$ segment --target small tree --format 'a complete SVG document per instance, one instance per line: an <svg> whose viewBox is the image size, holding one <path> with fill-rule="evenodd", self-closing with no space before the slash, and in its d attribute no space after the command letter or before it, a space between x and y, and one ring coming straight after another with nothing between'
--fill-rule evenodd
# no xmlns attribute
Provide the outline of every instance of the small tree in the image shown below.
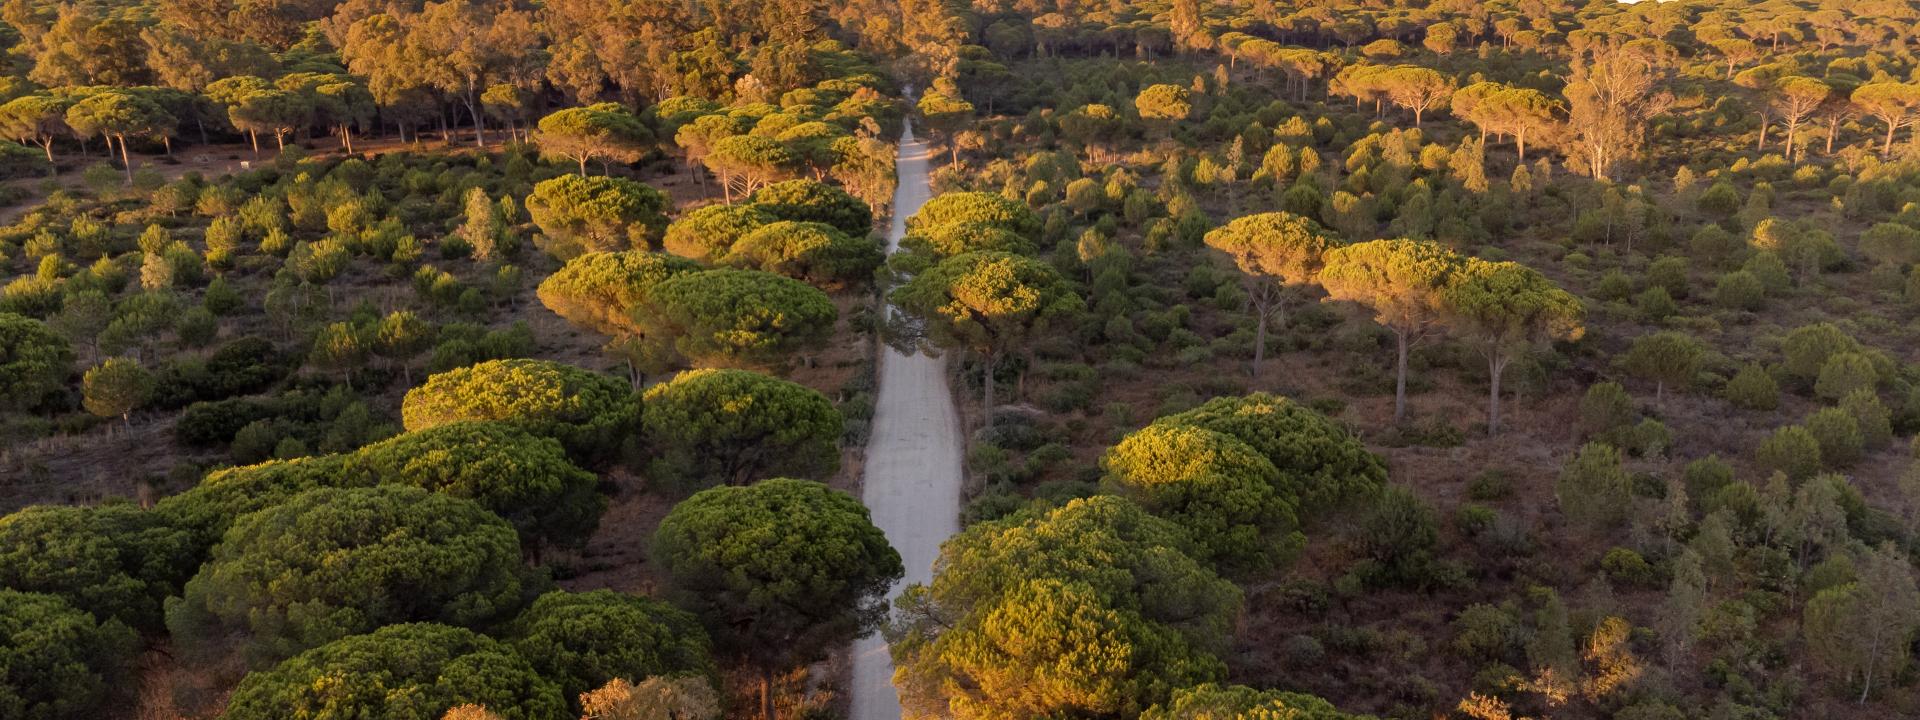
<svg viewBox="0 0 1920 720"><path fill-rule="evenodd" d="M600 162L603 166L612 161L635 163L651 148L655 137L637 117L617 103L601 103L584 107L567 108L550 114L540 120L534 141L544 155L576 160L580 176L586 176L586 164L591 160Z"/></svg>
<svg viewBox="0 0 1920 720"><path fill-rule="evenodd" d="M144 136L171 131L177 121L158 105L142 96L125 92L109 91L92 95L70 107L66 114L66 123L78 135L100 135L108 139L108 147L111 152L112 140L118 139L128 184L133 183L133 173L126 145L127 135Z"/></svg>
<svg viewBox="0 0 1920 720"><path fill-rule="evenodd" d="M1445 303L1453 330L1471 340L1488 361L1489 383L1488 434L1497 433L1500 425L1501 379L1514 357L1543 341L1581 338L1584 309L1578 300L1536 271L1513 262L1487 262L1476 259L1469 262L1458 278L1447 286Z"/></svg>
<svg viewBox="0 0 1920 720"><path fill-rule="evenodd" d="M411 367L413 359L433 345L436 333L433 326L411 311L394 311L384 318L374 330L372 352L390 363L398 365L402 371L404 384L411 387Z"/></svg>
<svg viewBox="0 0 1920 720"><path fill-rule="evenodd" d="M42 401L63 388L71 372L74 358L70 342L49 329L39 320L7 312L0 312L0 393L6 397L10 408L31 409L40 405Z"/></svg>
<svg viewBox="0 0 1920 720"><path fill-rule="evenodd" d="M138 361L128 358L109 358L86 373L83 379L83 402L89 412L102 417L121 417L125 426L130 428L130 414L144 405L153 393L154 383L152 376Z"/></svg>
<svg viewBox="0 0 1920 720"><path fill-rule="evenodd" d="M533 221L553 244L547 248L565 261L583 252L606 252L648 248L660 236L667 224L665 213L671 203L665 195L652 187L623 178L564 175L537 183L526 201L526 207Z"/></svg>
<svg viewBox="0 0 1920 720"><path fill-rule="evenodd" d="M647 339L647 328L635 316L635 311L642 306L655 286L670 277L699 269L699 264L682 258L649 252L588 253L574 258L540 284L536 294L547 308L575 325L610 336L607 347L625 357L628 363L632 382L637 385L644 375L664 367L667 359Z"/></svg>
<svg viewBox="0 0 1920 720"><path fill-rule="evenodd" d="M1256 328L1252 374L1258 376L1265 349L1269 317L1277 317L1284 326L1286 299L1293 289L1310 284L1320 268L1325 252L1342 244L1312 220L1284 212L1271 212L1238 218L1206 234L1205 244L1229 255L1240 269L1249 300L1255 312Z"/></svg>
<svg viewBox="0 0 1920 720"><path fill-rule="evenodd" d="M54 139L72 132L66 121L67 110L72 103L70 99L47 95L35 94L15 98L0 106L0 133L24 143L30 142L43 148L51 173L57 173L52 147Z"/></svg>
<svg viewBox="0 0 1920 720"><path fill-rule="evenodd" d="M1920 85L1895 82L1882 82L1863 85L1854 90L1851 96L1852 103L1868 115L1872 115L1886 125L1887 129L1881 153L1883 157L1889 154L1896 131L1912 122L1914 110L1920 107Z"/></svg>
<svg viewBox="0 0 1920 720"><path fill-rule="evenodd" d="M1142 119L1166 123L1177 123L1189 118L1193 110L1191 96L1188 89L1179 85L1163 84L1155 84L1142 89L1136 97L1134 103L1137 112Z"/></svg>
<svg viewBox="0 0 1920 720"><path fill-rule="evenodd" d="M1622 467L1619 450L1605 443L1586 443L1564 467L1555 485L1555 493L1562 511L1570 518L1593 528L1610 526L1622 520L1631 506L1631 478Z"/></svg>
<svg viewBox="0 0 1920 720"><path fill-rule="evenodd" d="M725 201L730 205L735 195L750 195L759 189L791 176L797 162L791 150L777 140L757 135L737 135L717 140L703 158L704 165L721 180Z"/></svg>
<svg viewBox="0 0 1920 720"><path fill-rule="evenodd" d="M1859 702L1866 703L1877 679L1892 678L1902 671L1909 661L1909 644L1920 623L1920 598L1909 559L1893 546L1886 544L1864 553L1858 562L1857 581L1821 590L1807 605L1803 622L1810 653L1814 659L1850 684L1857 681L1860 687Z"/></svg>
<svg viewBox="0 0 1920 720"><path fill-rule="evenodd" d="M1627 371L1638 377L1656 382L1656 404L1664 404L1664 387L1670 384L1685 387L1692 383L1706 350L1703 344L1691 336L1671 331L1666 331L1637 338L1622 362Z"/></svg>
<svg viewBox="0 0 1920 720"><path fill-rule="evenodd" d="M926 336L937 344L972 351L982 359L983 421L987 427L993 426L995 369L1006 353L1027 346L1027 341L1065 323L1082 312L1085 303L1053 268L1036 260L1003 252L981 251L951 257L922 272L890 294L892 303L922 320Z"/></svg>
<svg viewBox="0 0 1920 720"><path fill-rule="evenodd" d="M639 424L639 406L630 386L614 378L577 367L549 361L515 359L490 361L433 375L424 384L408 392L401 407L404 428L415 431L466 420L496 420L518 425L535 435L557 438L574 458L590 461L611 456Z"/></svg>
<svg viewBox="0 0 1920 720"><path fill-rule="evenodd" d="M1390 330L1396 338L1395 422L1405 421L1407 363L1410 347L1425 339L1445 317L1446 287L1465 266L1465 259L1437 243L1400 239L1371 241L1328 250L1320 280L1333 299L1356 301L1373 308L1376 320Z"/></svg>
<svg viewBox="0 0 1920 720"><path fill-rule="evenodd" d="M667 574L676 602L694 614L710 630L719 654L756 672L759 678L762 719L774 720L773 680L778 673L824 659L830 652L874 631L887 614L886 592L905 572L900 559L857 499L815 482L773 478L748 487L721 487L702 491L675 506L655 532L651 550Z"/></svg>
<svg viewBox="0 0 1920 720"><path fill-rule="evenodd" d="M1289 541L1277 538L1274 533L1293 531L1297 523L1294 509L1299 498L1278 493L1272 479L1280 474L1273 464L1247 444L1227 434L1192 426L1155 424L1132 433L1104 454L1101 463L1110 484L1137 500L1147 510L1168 519L1193 533L1202 552L1201 559L1239 570L1262 568L1281 554Z"/></svg>

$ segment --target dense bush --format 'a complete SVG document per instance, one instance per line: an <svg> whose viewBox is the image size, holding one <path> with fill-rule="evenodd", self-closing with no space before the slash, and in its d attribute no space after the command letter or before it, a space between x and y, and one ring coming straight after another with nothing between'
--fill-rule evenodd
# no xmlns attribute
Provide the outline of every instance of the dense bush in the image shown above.
<svg viewBox="0 0 1920 720"><path fill-rule="evenodd" d="M404 426L411 432L466 420L491 420L514 424L535 435L556 438L575 457L589 462L610 457L639 425L639 401L625 382L580 368L548 361L526 360L496 360L437 374L407 393L402 408Z"/></svg>
<svg viewBox="0 0 1920 720"><path fill-rule="evenodd" d="M458 422L406 433L360 449L342 461L342 484L398 484L415 486L444 495L472 500L513 524L529 548L550 544L582 546L597 526L607 501L597 492L598 478L574 465L556 440L531 434L515 425L496 422Z"/></svg>
<svg viewBox="0 0 1920 720"><path fill-rule="evenodd" d="M233 692L222 717L234 720L280 720L290 717L360 717L390 720L441 720L451 708L466 704L480 705L503 720L540 720L565 716L568 705L557 685L537 673L529 662L506 645L465 629L425 623L392 625L367 634L345 637L307 651L268 670L250 673Z"/></svg>
<svg viewBox="0 0 1920 720"><path fill-rule="evenodd" d="M0 391L7 399L3 407L33 409L60 390L72 372L73 354L67 341L50 330L41 321L19 315L0 312Z"/></svg>
<svg viewBox="0 0 1920 720"><path fill-rule="evenodd" d="M657 600L605 590L577 593L557 591L541 596L515 620L509 633L513 647L544 677L558 684L564 696L571 699L616 678L634 681L651 677L689 674L710 675L713 671L708 637L693 616Z"/></svg>
<svg viewBox="0 0 1920 720"><path fill-rule="evenodd" d="M160 626L162 600L174 592L199 563L191 533L173 527L164 515L145 512L133 505L117 504L94 508L59 506L34 506L0 518L0 586L21 591L57 595L76 608L103 620L113 619L141 630L157 630Z"/></svg>
<svg viewBox="0 0 1920 720"><path fill-rule="evenodd" d="M1296 524L1293 498L1281 496L1275 484L1279 472L1267 458L1234 437L1197 427L1178 425L1152 425L1129 435L1106 453L1101 463L1113 485L1149 510L1182 526L1195 540L1200 558L1234 569L1259 568L1284 552L1287 540L1272 536L1277 531L1291 531Z"/></svg>
<svg viewBox="0 0 1920 720"><path fill-rule="evenodd" d="M1386 464L1347 430L1326 417L1287 398L1257 392L1244 397L1217 397L1191 410L1155 420L1156 425L1186 425L1222 433L1242 441L1267 458L1280 472L1275 488L1280 498L1295 499L1303 513L1371 495L1386 483Z"/></svg>
<svg viewBox="0 0 1920 720"><path fill-rule="evenodd" d="M167 606L167 625L174 638L200 656L227 650L220 646L231 639L238 654L254 663L275 660L388 624L423 620L475 626L509 618L532 588L512 527L473 502L401 485L369 488L325 488L306 491L266 510L238 518L202 569Z"/></svg>
<svg viewBox="0 0 1920 720"><path fill-rule="evenodd" d="M868 205L837 187L816 181L803 179L776 183L755 191L748 199L758 209L779 220L822 223L833 227L853 238L864 239L873 232L874 216Z"/></svg>
<svg viewBox="0 0 1920 720"><path fill-rule="evenodd" d="M685 372L646 391L643 413L645 436L658 457L648 468L652 479L685 487L718 484L738 485L773 476L824 478L839 467L839 441L844 427L841 415L824 395L802 385L742 370L698 370Z"/></svg>
<svg viewBox="0 0 1920 720"><path fill-rule="evenodd" d="M127 700L134 655L138 648L138 636L117 620L100 621L87 612L73 607L56 595L17 591L10 585L0 590L0 716L22 720L66 720L72 718L101 717L110 704Z"/></svg>

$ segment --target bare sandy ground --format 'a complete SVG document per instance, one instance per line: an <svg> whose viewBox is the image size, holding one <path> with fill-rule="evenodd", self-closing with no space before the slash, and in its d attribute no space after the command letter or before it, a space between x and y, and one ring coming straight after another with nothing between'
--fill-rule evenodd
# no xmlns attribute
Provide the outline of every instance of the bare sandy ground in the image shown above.
<svg viewBox="0 0 1920 720"><path fill-rule="evenodd" d="M872 435L867 446L863 498L877 524L901 556L907 573L895 594L908 583L928 583L941 543L958 531L958 509L962 488L962 437L960 423L948 383L944 358L902 354L888 347L879 362L879 389ZM892 684L893 666L884 640L877 635L856 643L851 698L853 720L898 720L902 715L897 692ZM888 239L891 252L905 233L904 220L918 210L929 197L928 146L914 137L910 123L903 132L897 164L898 181Z"/></svg>

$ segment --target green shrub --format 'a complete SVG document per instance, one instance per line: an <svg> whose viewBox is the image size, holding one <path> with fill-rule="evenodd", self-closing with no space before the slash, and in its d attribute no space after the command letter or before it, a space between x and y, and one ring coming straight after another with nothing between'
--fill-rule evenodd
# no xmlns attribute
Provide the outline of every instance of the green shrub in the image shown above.
<svg viewBox="0 0 1920 720"><path fill-rule="evenodd" d="M1864 446L1864 440L1857 421L1853 414L1844 409L1835 407L1822 409L1808 417L1804 424L1806 431L1811 434L1818 445L1818 460L1828 467L1841 468L1850 466L1861 458Z"/></svg>
<svg viewBox="0 0 1920 720"><path fill-rule="evenodd" d="M66 720L70 718L106 717L106 707L131 701L131 682L139 640L137 634L116 620L102 621L55 595L20 591L10 588L0 589L0 676L0 716L22 720Z"/></svg>
<svg viewBox="0 0 1920 720"><path fill-rule="evenodd" d="M1726 385L1724 389L1724 396L1727 401L1739 407L1753 410L1772 410L1778 407L1779 399L1778 384L1764 368L1757 364L1749 364L1742 367Z"/></svg>
<svg viewBox="0 0 1920 720"><path fill-rule="evenodd" d="M534 435L558 439L574 457L589 462L611 457L639 426L639 403L628 383L576 367L548 361L528 360L496 360L433 375L406 395L402 407L403 423L408 430L420 430L466 420L492 420L516 424Z"/></svg>
<svg viewBox="0 0 1920 720"><path fill-rule="evenodd" d="M505 720L535 720L567 716L568 704L557 684L541 676L529 662L505 644L464 629L427 623L392 625L367 634L343 638L315 648L264 671L251 673L234 689L222 717L231 720L280 720L290 717L359 717L389 720L441 720L452 707L478 704Z"/></svg>
<svg viewBox="0 0 1920 720"><path fill-rule="evenodd" d="M1807 428L1797 425L1779 428L1759 446L1756 452L1756 461L1765 470L1781 472L1794 479L1803 479L1812 475L1822 467L1822 444Z"/></svg>

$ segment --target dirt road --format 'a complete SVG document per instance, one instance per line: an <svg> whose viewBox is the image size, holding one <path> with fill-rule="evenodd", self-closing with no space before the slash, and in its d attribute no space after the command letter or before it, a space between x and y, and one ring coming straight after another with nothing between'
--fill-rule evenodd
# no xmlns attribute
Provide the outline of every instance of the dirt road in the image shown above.
<svg viewBox="0 0 1920 720"><path fill-rule="evenodd" d="M963 437L949 386L944 359L919 354L905 355L889 348L884 351L879 364L879 391L872 434L867 447L863 499L874 519L901 556L907 572L902 584L928 582L941 543L957 531L962 479ZM885 642L877 635L855 644L852 697L852 720L898 720L902 716L897 694L891 682L893 667ZM890 251L895 249L904 232L904 219L917 211L929 197L928 146L914 137L910 123L903 133L897 164L898 181L888 239Z"/></svg>

